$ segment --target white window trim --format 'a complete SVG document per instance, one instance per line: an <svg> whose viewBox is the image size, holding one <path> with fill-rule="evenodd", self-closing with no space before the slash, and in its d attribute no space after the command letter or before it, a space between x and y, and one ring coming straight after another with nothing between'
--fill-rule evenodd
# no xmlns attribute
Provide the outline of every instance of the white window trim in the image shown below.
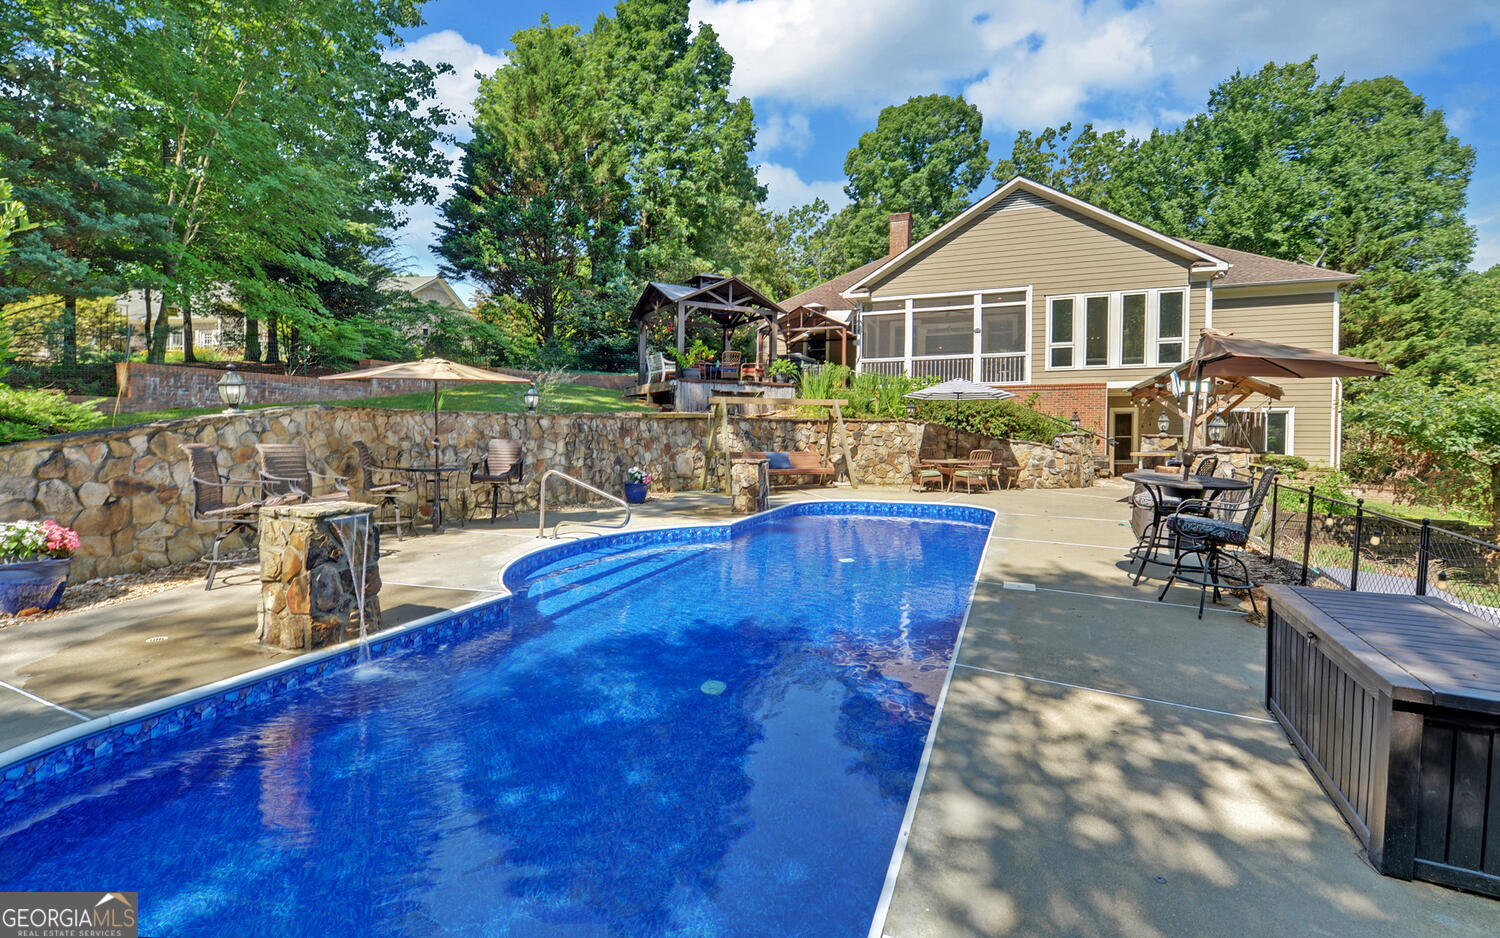
<svg viewBox="0 0 1500 938"><path fill-rule="evenodd" d="M1269 415L1278 413L1286 415L1286 433L1287 447L1285 453L1279 455L1295 456L1295 434L1294 429L1295 409L1288 407L1262 408L1262 413L1268 418ZM1269 424L1268 420L1264 424L1262 437L1259 442L1262 453L1268 452L1266 448L1268 443Z"/></svg>
<svg viewBox="0 0 1500 938"><path fill-rule="evenodd" d="M1178 365L1190 357L1188 342L1191 296L1191 289L1188 285L1126 289L1109 292L1091 292L1071 294L1050 294L1044 297L1044 371L1094 371L1127 368L1154 368ZM1123 296L1146 294L1146 354L1144 363L1122 364ZM1176 361L1162 361L1159 357L1159 345L1173 339L1159 335L1160 297L1167 293L1180 293L1183 297L1183 329L1181 338L1183 358ZM1108 345L1106 364L1085 364L1086 320L1086 301L1101 296L1109 297L1107 337ZM1074 301L1074 332L1071 342L1054 342L1051 333L1051 309L1053 301L1069 299ZM1072 365L1052 365L1052 350L1070 345L1073 350Z"/></svg>

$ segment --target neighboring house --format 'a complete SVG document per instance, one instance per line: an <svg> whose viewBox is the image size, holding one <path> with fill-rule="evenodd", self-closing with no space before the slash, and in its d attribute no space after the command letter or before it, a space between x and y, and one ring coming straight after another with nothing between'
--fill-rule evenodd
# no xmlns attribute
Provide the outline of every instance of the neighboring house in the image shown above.
<svg viewBox="0 0 1500 938"><path fill-rule="evenodd" d="M891 255L838 280L852 280L838 294L851 305L861 371L975 380L1008 388L1024 397L1035 390L1042 409L1055 414L1079 413L1084 424L1113 438L1118 466L1140 449L1140 433L1155 432L1156 410L1136 411L1128 389L1190 357L1201 327L1328 351L1338 351L1339 291L1354 275L1171 237L1027 179L1016 177L913 246L902 243L910 222L893 215ZM1340 440L1339 385L1335 379L1277 380L1284 393L1279 401L1241 404L1241 439L1227 440L1337 466Z"/></svg>
<svg viewBox="0 0 1500 938"><path fill-rule="evenodd" d="M221 349L227 337L226 318L213 311L233 306L233 299L228 288L221 286L207 297L196 300L193 317L195 349ZM144 290L133 290L116 298L115 304L129 326L129 345L132 352L145 349L147 344L146 328L148 320ZM184 344L183 321L176 303L168 297L168 350L182 351ZM154 289L151 293L151 316L156 316L162 300L162 294Z"/></svg>
<svg viewBox="0 0 1500 938"><path fill-rule="evenodd" d="M219 349L231 340L237 351L243 336L238 317L218 314L212 310L233 308L234 300L228 286L217 288L212 295L198 300L193 316L195 349ZM407 293L420 300L467 313L468 307L443 278L435 276L402 276L384 279L378 286L384 291ZM129 325L132 351L144 349L147 318L143 290L134 290L115 299L117 306ZM183 321L170 297L168 307L168 350L183 349ZM154 315L161 300L161 294L153 290L151 301ZM423 338L426 339L427 327L423 327Z"/></svg>
<svg viewBox="0 0 1500 938"><path fill-rule="evenodd" d="M857 338L853 333L854 302L844 297L843 292L885 263L889 255L778 303L785 311L778 320L779 333L783 339L774 356L761 355L761 360L769 360L789 352L801 354L818 361L855 366L857 359ZM905 249L905 242L896 248L899 232L893 227L893 254ZM899 227L901 216L893 216L893 226ZM766 340L767 330L761 330L761 342ZM904 213L909 224L910 213Z"/></svg>
<svg viewBox="0 0 1500 938"><path fill-rule="evenodd" d="M384 291L409 293L417 299L467 313L469 308L444 278L432 275L390 277L380 281L379 288Z"/></svg>

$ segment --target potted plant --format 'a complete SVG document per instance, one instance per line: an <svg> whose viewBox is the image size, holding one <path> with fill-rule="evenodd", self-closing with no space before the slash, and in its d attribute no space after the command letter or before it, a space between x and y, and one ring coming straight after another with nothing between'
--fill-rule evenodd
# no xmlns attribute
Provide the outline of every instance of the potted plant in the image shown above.
<svg viewBox="0 0 1500 938"><path fill-rule="evenodd" d="M642 504L646 499L649 485L654 477L646 470L638 466L632 466L627 470L624 487L627 502L631 504Z"/></svg>
<svg viewBox="0 0 1500 938"><path fill-rule="evenodd" d="M0 525L0 614L11 615L30 609L45 611L54 608L61 600L68 577L72 553L80 547L77 533L51 520L38 521L18 521Z"/></svg>
<svg viewBox="0 0 1500 938"><path fill-rule="evenodd" d="M684 351L679 362L683 378L696 379L702 377L703 371L701 366L713 360L713 351L703 340L698 339Z"/></svg>
<svg viewBox="0 0 1500 938"><path fill-rule="evenodd" d="M800 375L800 367L790 359L782 358L773 362L769 369L769 375L773 381L781 383L794 383Z"/></svg>

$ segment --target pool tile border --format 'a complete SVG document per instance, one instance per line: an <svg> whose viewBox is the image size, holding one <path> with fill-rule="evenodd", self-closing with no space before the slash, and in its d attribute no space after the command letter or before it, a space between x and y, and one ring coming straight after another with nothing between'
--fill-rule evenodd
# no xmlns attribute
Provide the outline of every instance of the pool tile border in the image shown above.
<svg viewBox="0 0 1500 938"><path fill-rule="evenodd" d="M157 740L198 731L281 696L327 674L348 669L361 661L357 643L348 642L73 726L0 754L0 808L16 809L22 801L43 800L55 783L79 774L106 769L112 762ZM606 545L624 550L654 545L726 542L758 526L786 517L813 515L904 518L991 525L996 512L975 506L891 502L823 501L794 503L726 524L693 525L613 534L541 548L515 559L502 572L502 582L510 589L538 570ZM488 598L378 633L367 642L371 659L443 645L504 624L508 621L510 596Z"/></svg>

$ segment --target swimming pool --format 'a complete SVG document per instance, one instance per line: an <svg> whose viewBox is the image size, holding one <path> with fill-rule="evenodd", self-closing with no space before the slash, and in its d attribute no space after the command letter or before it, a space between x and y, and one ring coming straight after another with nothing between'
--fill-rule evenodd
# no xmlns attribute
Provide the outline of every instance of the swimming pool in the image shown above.
<svg viewBox="0 0 1500 938"><path fill-rule="evenodd" d="M514 596L466 613L470 627L411 648L384 648L368 666L329 672L188 730L69 772L0 809L0 890L122 889L139 892L143 935L856 935L869 929L973 586L993 514L969 507L819 503L778 510L735 525L625 534L551 548L523 558L505 573Z"/></svg>

